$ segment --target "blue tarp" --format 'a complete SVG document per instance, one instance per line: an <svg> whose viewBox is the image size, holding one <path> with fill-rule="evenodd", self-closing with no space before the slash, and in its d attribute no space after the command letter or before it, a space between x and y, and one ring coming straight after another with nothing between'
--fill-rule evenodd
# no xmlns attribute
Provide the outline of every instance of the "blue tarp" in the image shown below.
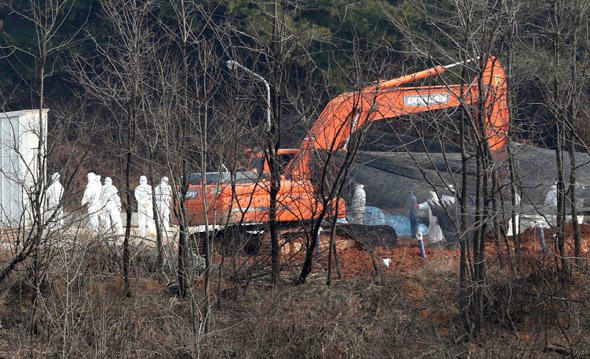
<svg viewBox="0 0 590 359"><path fill-rule="evenodd" d="M393 228L398 236L411 236L410 223L409 217L384 214L378 207L366 206L365 221L365 225L387 225ZM418 231L422 232L424 235L428 235L428 228L424 223L419 223ZM337 220L337 223L349 223L346 219L342 218Z"/></svg>
<svg viewBox="0 0 590 359"><path fill-rule="evenodd" d="M366 206L365 223L367 225L387 225L393 228L396 232L398 236L410 236L411 234L409 217L390 215L385 214L377 207L370 206ZM428 235L428 227L420 222L419 224L418 231L422 232L424 235Z"/></svg>

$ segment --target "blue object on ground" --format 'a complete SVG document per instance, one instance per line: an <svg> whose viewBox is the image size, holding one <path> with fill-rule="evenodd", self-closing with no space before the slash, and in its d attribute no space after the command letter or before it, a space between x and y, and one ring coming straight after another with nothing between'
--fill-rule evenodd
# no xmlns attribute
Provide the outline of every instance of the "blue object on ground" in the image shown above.
<svg viewBox="0 0 590 359"><path fill-rule="evenodd" d="M393 228L398 236L409 236L413 233L411 233L410 219L407 217L392 215L386 215L377 207L370 206L366 206L365 223L367 225L387 225ZM417 231L419 231L426 235L428 234L428 227L422 223L418 223Z"/></svg>
<svg viewBox="0 0 590 359"><path fill-rule="evenodd" d="M419 239L418 242L419 242L419 246L421 255L422 258L426 258L426 256L424 244L423 239Z"/></svg>
<svg viewBox="0 0 590 359"><path fill-rule="evenodd" d="M370 206L366 206L365 219L365 224L368 225L385 225L385 216L383 212L377 207Z"/></svg>
<svg viewBox="0 0 590 359"><path fill-rule="evenodd" d="M547 251L545 240L544 231L543 227L538 227L539 238L541 247L542 248L542 252L546 255Z"/></svg>
<svg viewBox="0 0 590 359"><path fill-rule="evenodd" d="M417 203L417 199L413 192L412 192L408 199L409 213L411 236L412 238L416 238L416 234L418 230L419 223L418 222L418 214Z"/></svg>

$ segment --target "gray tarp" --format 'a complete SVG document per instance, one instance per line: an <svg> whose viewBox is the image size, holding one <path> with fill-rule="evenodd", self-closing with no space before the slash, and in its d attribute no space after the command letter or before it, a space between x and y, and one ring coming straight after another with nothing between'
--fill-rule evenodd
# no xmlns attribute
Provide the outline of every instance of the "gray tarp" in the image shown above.
<svg viewBox="0 0 590 359"><path fill-rule="evenodd" d="M420 203L430 198L429 192L434 184L440 194L451 194L443 184L443 180L450 184L461 185L461 162L459 153L394 152L385 152L363 151L358 154L351 176L352 181L365 184L367 195L367 205L377 206L390 213L407 214L407 198L413 189ZM530 207L534 206L541 207L549 187L557 178L555 151L521 144L513 143L511 148L515 156L515 162L518 175L516 182L522 193L522 199L524 206ZM585 189L579 188L579 198L590 198L590 156L578 152L577 157L578 168L577 173L578 184L586 185ZM468 194L474 195L476 180L475 160L468 162ZM566 180L569 180L569 156L565 153L564 162L566 166ZM510 181L507 175L505 181ZM453 176L456 182L451 181Z"/></svg>

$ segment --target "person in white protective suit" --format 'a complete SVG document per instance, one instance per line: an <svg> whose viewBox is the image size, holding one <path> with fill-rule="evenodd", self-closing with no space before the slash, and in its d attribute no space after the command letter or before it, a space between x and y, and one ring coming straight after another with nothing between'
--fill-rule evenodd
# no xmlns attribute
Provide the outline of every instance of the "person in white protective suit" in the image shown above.
<svg viewBox="0 0 590 359"><path fill-rule="evenodd" d="M59 225L59 226L63 226L64 221L63 216L63 208L60 203L64 192L63 187L59 181L60 175L57 171L56 173L52 174L51 183L46 192L47 207L46 218Z"/></svg>
<svg viewBox="0 0 590 359"><path fill-rule="evenodd" d="M105 231L108 229L107 225L105 221L104 204L102 201L102 186L101 177L100 175L96 175L94 179L95 179L95 184L98 188L100 201L101 201L100 205L100 209L98 212L98 225L100 230Z"/></svg>
<svg viewBox="0 0 590 359"><path fill-rule="evenodd" d="M153 217L152 194L152 186L148 185L146 176L141 176L139 181L140 185L135 188L135 197L138 203L138 225L140 232L141 236L145 236L145 229L147 224L150 235L155 235L156 231Z"/></svg>
<svg viewBox="0 0 590 359"><path fill-rule="evenodd" d="M166 176L162 178L161 182L155 189L156 203L159 222L160 226L167 232L169 231L169 227L170 205L172 198L172 190L169 184L169 180Z"/></svg>
<svg viewBox="0 0 590 359"><path fill-rule="evenodd" d="M89 229L92 231L99 231L99 212L101 209L101 203L100 199L101 193L101 188L100 183L97 183L96 179L97 179L96 175L91 171L87 176L88 182L81 202L82 206L86 205L87 207L89 218Z"/></svg>
<svg viewBox="0 0 590 359"><path fill-rule="evenodd" d="M551 209L556 209L557 207L557 182L554 182L550 187L549 191L546 195L544 202L544 206L545 206Z"/></svg>
<svg viewBox="0 0 590 359"><path fill-rule="evenodd" d="M444 236L441 228L438 222L438 218L433 215L432 208L433 205L441 206L437 195L434 191L430 191L431 198L424 202L417 205L418 209L427 209L429 218L429 235L430 243L438 243L444 241Z"/></svg>
<svg viewBox="0 0 590 359"><path fill-rule="evenodd" d="M355 188L352 198L349 214L347 217L348 221L353 224L364 224L364 220L366 209L366 194L363 184L358 184Z"/></svg>
<svg viewBox="0 0 590 359"><path fill-rule="evenodd" d="M103 214L102 213L103 223L107 231L112 231L116 235L123 235L123 229L121 215L121 200L118 194L117 188L112 183L112 179L106 176L104 185L102 187L101 194L101 198Z"/></svg>
<svg viewBox="0 0 590 359"><path fill-rule="evenodd" d="M515 192L514 193L514 200L515 218L516 226L513 225L513 221L512 217L509 218L508 227L506 234L508 236L514 236L515 234L516 228L519 228L519 232L520 230L520 216L519 212L520 210L521 198L517 190L519 189L515 188L514 187Z"/></svg>
<svg viewBox="0 0 590 359"><path fill-rule="evenodd" d="M554 182L550 187L547 193L545 198L544 203L546 218L550 222L545 225L556 225L557 198L557 182Z"/></svg>

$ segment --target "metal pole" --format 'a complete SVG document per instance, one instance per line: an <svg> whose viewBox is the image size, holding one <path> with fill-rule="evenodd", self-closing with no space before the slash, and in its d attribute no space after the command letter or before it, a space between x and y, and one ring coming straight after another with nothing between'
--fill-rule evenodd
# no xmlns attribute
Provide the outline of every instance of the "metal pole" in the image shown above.
<svg viewBox="0 0 590 359"><path fill-rule="evenodd" d="M267 92L267 96L266 100L267 104L267 130L269 133L272 128L271 117L271 98L270 87L267 81L260 75L249 69L237 62L229 59L226 63L227 67L231 70L235 69L237 67L241 68L241 69L255 77L263 82L266 88Z"/></svg>

